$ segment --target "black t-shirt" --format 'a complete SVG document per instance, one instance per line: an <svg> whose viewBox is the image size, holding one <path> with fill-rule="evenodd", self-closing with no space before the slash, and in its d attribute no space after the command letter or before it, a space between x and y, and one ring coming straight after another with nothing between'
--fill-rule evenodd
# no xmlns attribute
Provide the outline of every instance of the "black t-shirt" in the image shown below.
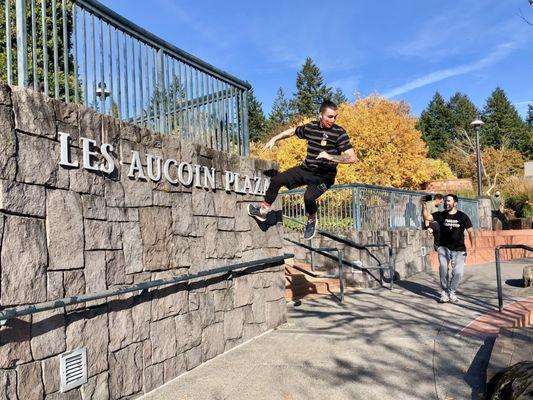
<svg viewBox="0 0 533 400"><path fill-rule="evenodd" d="M451 215L446 211L440 211L432 214L433 218L440 226L440 232L439 245L447 248L453 251L466 251L465 241L464 243L465 229L473 227L470 218L464 213L458 210L455 214Z"/></svg>
<svg viewBox="0 0 533 400"><path fill-rule="evenodd" d="M331 155L338 155L352 148L349 137L343 128L335 124L330 129L322 128L319 121L314 121L307 124L297 127L295 132L297 137L308 141L306 158L301 166L305 169L319 174L328 175L335 175L337 170L337 163L328 160L316 158L320 152L325 151Z"/></svg>

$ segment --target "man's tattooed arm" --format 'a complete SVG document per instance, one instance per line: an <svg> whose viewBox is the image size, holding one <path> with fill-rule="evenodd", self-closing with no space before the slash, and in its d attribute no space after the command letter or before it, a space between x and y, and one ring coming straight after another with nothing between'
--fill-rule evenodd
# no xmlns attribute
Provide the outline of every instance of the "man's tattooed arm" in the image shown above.
<svg viewBox="0 0 533 400"><path fill-rule="evenodd" d="M356 157L355 153L353 149L348 149L344 154L340 155L331 155L324 151L321 152L317 157L317 159L324 159L337 163L347 164L351 164L355 162L356 161Z"/></svg>

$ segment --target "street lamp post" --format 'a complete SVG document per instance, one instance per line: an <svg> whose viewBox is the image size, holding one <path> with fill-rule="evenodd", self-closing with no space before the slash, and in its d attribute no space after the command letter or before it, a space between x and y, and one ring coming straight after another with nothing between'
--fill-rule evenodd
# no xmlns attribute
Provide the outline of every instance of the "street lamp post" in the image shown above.
<svg viewBox="0 0 533 400"><path fill-rule="evenodd" d="M475 127L476 133L476 144L477 166L477 180L478 198L482 197L482 193L481 172L481 157L480 150L479 135L479 131L480 127L484 125L484 122L478 117L477 119L473 121L470 125Z"/></svg>

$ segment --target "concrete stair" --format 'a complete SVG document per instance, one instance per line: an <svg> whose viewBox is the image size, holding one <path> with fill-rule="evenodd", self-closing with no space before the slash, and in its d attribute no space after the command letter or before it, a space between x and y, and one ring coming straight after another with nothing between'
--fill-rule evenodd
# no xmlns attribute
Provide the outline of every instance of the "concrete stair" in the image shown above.
<svg viewBox="0 0 533 400"><path fill-rule="evenodd" d="M328 278L314 278L305 274L286 264L285 267L285 295L286 301L293 301L305 298L311 298L315 296L325 295L338 294L340 289L338 279ZM296 265L311 272L311 268L309 264L295 262ZM319 271L314 271L317 273L324 273Z"/></svg>

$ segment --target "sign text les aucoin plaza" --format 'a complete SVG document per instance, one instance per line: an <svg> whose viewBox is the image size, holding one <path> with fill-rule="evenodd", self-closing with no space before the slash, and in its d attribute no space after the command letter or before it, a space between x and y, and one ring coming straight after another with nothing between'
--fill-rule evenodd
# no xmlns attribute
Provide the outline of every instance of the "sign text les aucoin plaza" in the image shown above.
<svg viewBox="0 0 533 400"><path fill-rule="evenodd" d="M165 159L146 153L146 169L143 165L139 151L132 150L128 175L129 179L150 180L157 182L163 179L174 185L193 186L216 190L216 169L177 160L172 158ZM82 168L91 171L99 171L111 175L117 168L117 162L112 155L114 149L112 144L104 143L98 148L95 140L81 137L82 161L73 161L70 156L70 134L59 131L60 149L60 166L72 168L79 168L81 163ZM244 194L263 195L268 187L269 179L258 176L250 176L231 171L222 171L225 191Z"/></svg>

